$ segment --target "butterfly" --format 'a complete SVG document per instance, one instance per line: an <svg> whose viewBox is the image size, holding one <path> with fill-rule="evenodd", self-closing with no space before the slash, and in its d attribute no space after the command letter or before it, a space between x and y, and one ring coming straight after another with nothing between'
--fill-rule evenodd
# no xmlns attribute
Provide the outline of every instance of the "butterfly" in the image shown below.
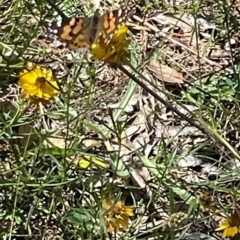
<svg viewBox="0 0 240 240"><path fill-rule="evenodd" d="M91 45L95 43L97 44L100 43L106 44L110 41L112 36L118 29L125 20L126 22L128 12L126 8L120 8L112 11L108 11L101 15L97 9L92 17L86 17L72 18L62 17L60 21L55 21L49 24L47 30L49 33L57 35L60 39L67 43L67 47L73 50L77 50L81 48L86 48L91 49Z"/></svg>

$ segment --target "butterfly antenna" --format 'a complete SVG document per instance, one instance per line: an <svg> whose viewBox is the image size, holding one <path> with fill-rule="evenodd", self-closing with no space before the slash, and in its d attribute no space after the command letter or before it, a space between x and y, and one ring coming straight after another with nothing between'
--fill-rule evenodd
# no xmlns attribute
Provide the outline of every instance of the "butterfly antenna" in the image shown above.
<svg viewBox="0 0 240 240"><path fill-rule="evenodd" d="M52 2L52 0L46 0L51 7L64 19L68 17L55 5L56 4Z"/></svg>

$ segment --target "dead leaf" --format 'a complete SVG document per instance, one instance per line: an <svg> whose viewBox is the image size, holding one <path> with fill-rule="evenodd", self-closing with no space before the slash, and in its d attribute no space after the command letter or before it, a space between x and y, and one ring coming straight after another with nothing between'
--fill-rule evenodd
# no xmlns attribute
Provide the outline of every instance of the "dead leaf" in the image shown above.
<svg viewBox="0 0 240 240"><path fill-rule="evenodd" d="M106 169L110 167L109 161L108 163L106 160L93 156L87 155L85 155L78 158L73 161L76 165L78 165L82 168L87 169L91 167L91 165L98 167L104 168Z"/></svg>
<svg viewBox="0 0 240 240"><path fill-rule="evenodd" d="M160 14L156 14L153 18L152 16L151 20L154 20L160 23L164 26L179 27L185 34L188 33L192 32L193 28L193 17L189 14L186 13L182 14L162 13L158 13Z"/></svg>
<svg viewBox="0 0 240 240"><path fill-rule="evenodd" d="M152 59L149 63L148 68L154 75L155 77L161 81L171 83L184 83L184 79L182 73L177 72L176 70L165 65L160 64L158 61Z"/></svg>
<svg viewBox="0 0 240 240"><path fill-rule="evenodd" d="M138 169L131 168L130 174L131 174L132 179L136 182L139 187L146 190L146 195L150 198L152 197L152 193L153 194L151 189L147 183L151 180L150 174L148 168L144 166L140 167L142 168L136 168Z"/></svg>
<svg viewBox="0 0 240 240"><path fill-rule="evenodd" d="M93 147L99 148L103 145L102 144L100 140L90 139L84 139L82 142L83 145L87 148L95 148Z"/></svg>
<svg viewBox="0 0 240 240"><path fill-rule="evenodd" d="M60 149L65 149L66 147L66 143L67 144L68 147L69 142L65 143L67 142L66 141L63 137L54 136L56 137L50 137L45 140L44 139L43 145L50 148L55 147L59 148Z"/></svg>

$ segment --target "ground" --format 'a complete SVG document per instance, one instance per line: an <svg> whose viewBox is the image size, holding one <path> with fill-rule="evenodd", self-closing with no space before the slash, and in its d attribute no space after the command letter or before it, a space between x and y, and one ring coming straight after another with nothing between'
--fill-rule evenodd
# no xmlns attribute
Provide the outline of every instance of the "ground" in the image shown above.
<svg viewBox="0 0 240 240"><path fill-rule="evenodd" d="M2 0L0 6L0 50L1 57L0 110L0 239L141 239L197 240L240 239L239 178L239 72L239 26L240 2L236 1L141 1L75 1L25 0L7 1ZM73 49L50 29L56 19L79 16L92 17L98 8L101 14L114 9L126 9L127 15L121 21L128 26L127 39L130 43L119 52L127 51L128 55L116 62L116 57L109 64L109 59L94 59L93 51L83 48ZM27 81L39 80L40 92L34 94L34 98L25 97ZM92 28L94 23L91 19L86 18ZM44 96L42 87L48 90Z"/></svg>

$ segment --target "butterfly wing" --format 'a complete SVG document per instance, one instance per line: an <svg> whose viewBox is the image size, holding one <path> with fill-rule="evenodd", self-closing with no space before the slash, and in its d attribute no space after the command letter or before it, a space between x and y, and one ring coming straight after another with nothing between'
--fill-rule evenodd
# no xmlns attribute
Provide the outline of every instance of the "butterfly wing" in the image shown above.
<svg viewBox="0 0 240 240"><path fill-rule="evenodd" d="M112 36L118 29L124 21L126 21L128 14L128 10L125 8L122 8L111 11L108 11L101 16L101 20L99 24L98 31L95 38L94 43L98 42L106 44L110 41Z"/></svg>
<svg viewBox="0 0 240 240"><path fill-rule="evenodd" d="M90 18L85 17L73 18L62 18L49 24L47 30L49 33L57 35L60 39L66 42L68 47L72 50L77 50L80 48L86 48L90 49L92 43L102 43L107 44L110 40L112 36L122 23L126 20L128 11L124 8L120 8L115 10L106 12L101 17L98 11L99 10L95 11L94 16Z"/></svg>
<svg viewBox="0 0 240 240"><path fill-rule="evenodd" d="M90 48L91 43L90 40L90 30L91 18L81 17L79 18L61 18L60 20L51 22L48 26L47 31L52 34L56 35L62 40L66 42L68 47L72 50L76 50L80 48Z"/></svg>

